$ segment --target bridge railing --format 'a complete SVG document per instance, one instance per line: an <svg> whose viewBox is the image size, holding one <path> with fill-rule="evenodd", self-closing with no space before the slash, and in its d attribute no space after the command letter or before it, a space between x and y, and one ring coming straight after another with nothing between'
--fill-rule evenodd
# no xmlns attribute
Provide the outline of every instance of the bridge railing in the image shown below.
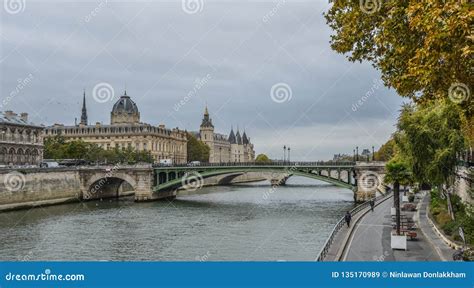
<svg viewBox="0 0 474 288"><path fill-rule="evenodd" d="M336 224L331 232L330 236L329 236L321 250L316 259L316 261L324 261L324 260L329 252L332 244L336 236L339 231L345 224L345 218L344 216L340 218L340 219ZM353 216L362 210L370 205L370 200L369 200L357 206L348 212ZM379 196L374 199L376 203L380 200L389 195L389 194Z"/></svg>
<svg viewBox="0 0 474 288"><path fill-rule="evenodd" d="M290 166L300 167L309 166L307 167L316 166L354 166L356 162L348 162L350 161L342 162L324 161L308 162L304 161L302 162L274 161L269 162L233 162L211 163L185 163L169 165L170 164L154 164L153 167L158 168L170 168L193 167L224 167L247 166L264 167L273 166L292 167Z"/></svg>

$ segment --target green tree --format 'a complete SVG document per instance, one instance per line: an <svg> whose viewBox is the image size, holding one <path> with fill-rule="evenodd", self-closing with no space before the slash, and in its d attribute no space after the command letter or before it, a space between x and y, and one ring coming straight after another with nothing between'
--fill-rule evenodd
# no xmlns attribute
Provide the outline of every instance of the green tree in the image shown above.
<svg viewBox="0 0 474 288"><path fill-rule="evenodd" d="M187 155L188 161L194 161L209 162L210 150L210 149L206 144L199 140L193 135L189 132L187 135L188 142L187 140Z"/></svg>
<svg viewBox="0 0 474 288"><path fill-rule="evenodd" d="M258 163L268 163L272 161L268 158L268 156L264 154L261 154L257 155L255 162Z"/></svg>
<svg viewBox="0 0 474 288"><path fill-rule="evenodd" d="M387 183L393 184L394 196L394 206L396 210L396 227L397 235L400 235L400 184L409 182L410 176L410 172L409 167L406 163L399 159L393 159L387 163L385 167L386 168L386 172L384 180Z"/></svg>
<svg viewBox="0 0 474 288"><path fill-rule="evenodd" d="M395 154L396 144L394 139L390 138L387 142L380 147L378 151L375 152L375 159L378 161L389 161Z"/></svg>
<svg viewBox="0 0 474 288"><path fill-rule="evenodd" d="M457 154L463 151L464 147L464 139L461 130L461 119L458 106L449 101L441 101L422 105L403 105L397 126L398 130L394 137L400 150L400 155L409 165L413 173L413 180L423 183L429 183L435 185L440 185L444 183L449 183L454 174L457 163Z"/></svg>
<svg viewBox="0 0 474 288"><path fill-rule="evenodd" d="M395 88L400 95L411 98L418 102L423 102L434 99L447 99L453 84L460 83L469 89L469 85L474 82L472 70L474 46L472 42L472 22L474 11L468 0L426 1L416 1L394 0L379 1L375 0L355 1L335 0L325 15L328 25L336 32L331 37L331 48L340 53L347 53L349 61L368 61L381 71L383 80L387 86ZM466 115L471 115L474 110L473 97L464 97L461 106Z"/></svg>

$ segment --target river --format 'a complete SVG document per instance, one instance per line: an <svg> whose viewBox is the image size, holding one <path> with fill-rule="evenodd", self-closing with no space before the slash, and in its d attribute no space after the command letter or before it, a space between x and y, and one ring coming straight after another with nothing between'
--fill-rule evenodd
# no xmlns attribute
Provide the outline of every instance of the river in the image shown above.
<svg viewBox="0 0 474 288"><path fill-rule="evenodd" d="M124 260L207 261L227 260L248 261L313 261L317 255L337 220L354 205L352 191L323 183L315 180L297 177L291 177L285 186L271 190L268 182L263 182L230 186L206 187L199 190L197 194L181 196L171 202L167 201L136 203L130 198L67 204L0 213L0 260Z"/></svg>

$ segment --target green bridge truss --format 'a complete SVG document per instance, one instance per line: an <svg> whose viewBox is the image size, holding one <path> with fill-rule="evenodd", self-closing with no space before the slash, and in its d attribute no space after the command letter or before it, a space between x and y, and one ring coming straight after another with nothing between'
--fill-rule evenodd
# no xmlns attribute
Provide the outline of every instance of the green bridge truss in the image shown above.
<svg viewBox="0 0 474 288"><path fill-rule="evenodd" d="M160 166L154 167L154 186L153 190L156 192L167 191L180 188L190 182L195 181L202 181L206 178L223 175L229 175L230 179L248 172L263 172L278 173L278 176L284 175L285 179L294 176L301 176L322 181L344 188L353 190L357 185L354 175L355 162L332 162L328 163L320 162L295 162L293 163L281 163L259 164L253 163L213 164L215 163L196 166ZM336 173L337 177L330 177Z"/></svg>

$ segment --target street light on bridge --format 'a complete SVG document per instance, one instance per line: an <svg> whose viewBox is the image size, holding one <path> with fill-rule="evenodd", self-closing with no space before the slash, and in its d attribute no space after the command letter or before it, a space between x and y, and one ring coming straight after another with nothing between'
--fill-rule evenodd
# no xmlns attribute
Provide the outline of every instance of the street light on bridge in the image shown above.
<svg viewBox="0 0 474 288"><path fill-rule="evenodd" d="M290 163L290 147L288 147L288 163Z"/></svg>
<svg viewBox="0 0 474 288"><path fill-rule="evenodd" d="M283 163L287 162L286 161L286 145L284 145L283 148L284 152Z"/></svg>

